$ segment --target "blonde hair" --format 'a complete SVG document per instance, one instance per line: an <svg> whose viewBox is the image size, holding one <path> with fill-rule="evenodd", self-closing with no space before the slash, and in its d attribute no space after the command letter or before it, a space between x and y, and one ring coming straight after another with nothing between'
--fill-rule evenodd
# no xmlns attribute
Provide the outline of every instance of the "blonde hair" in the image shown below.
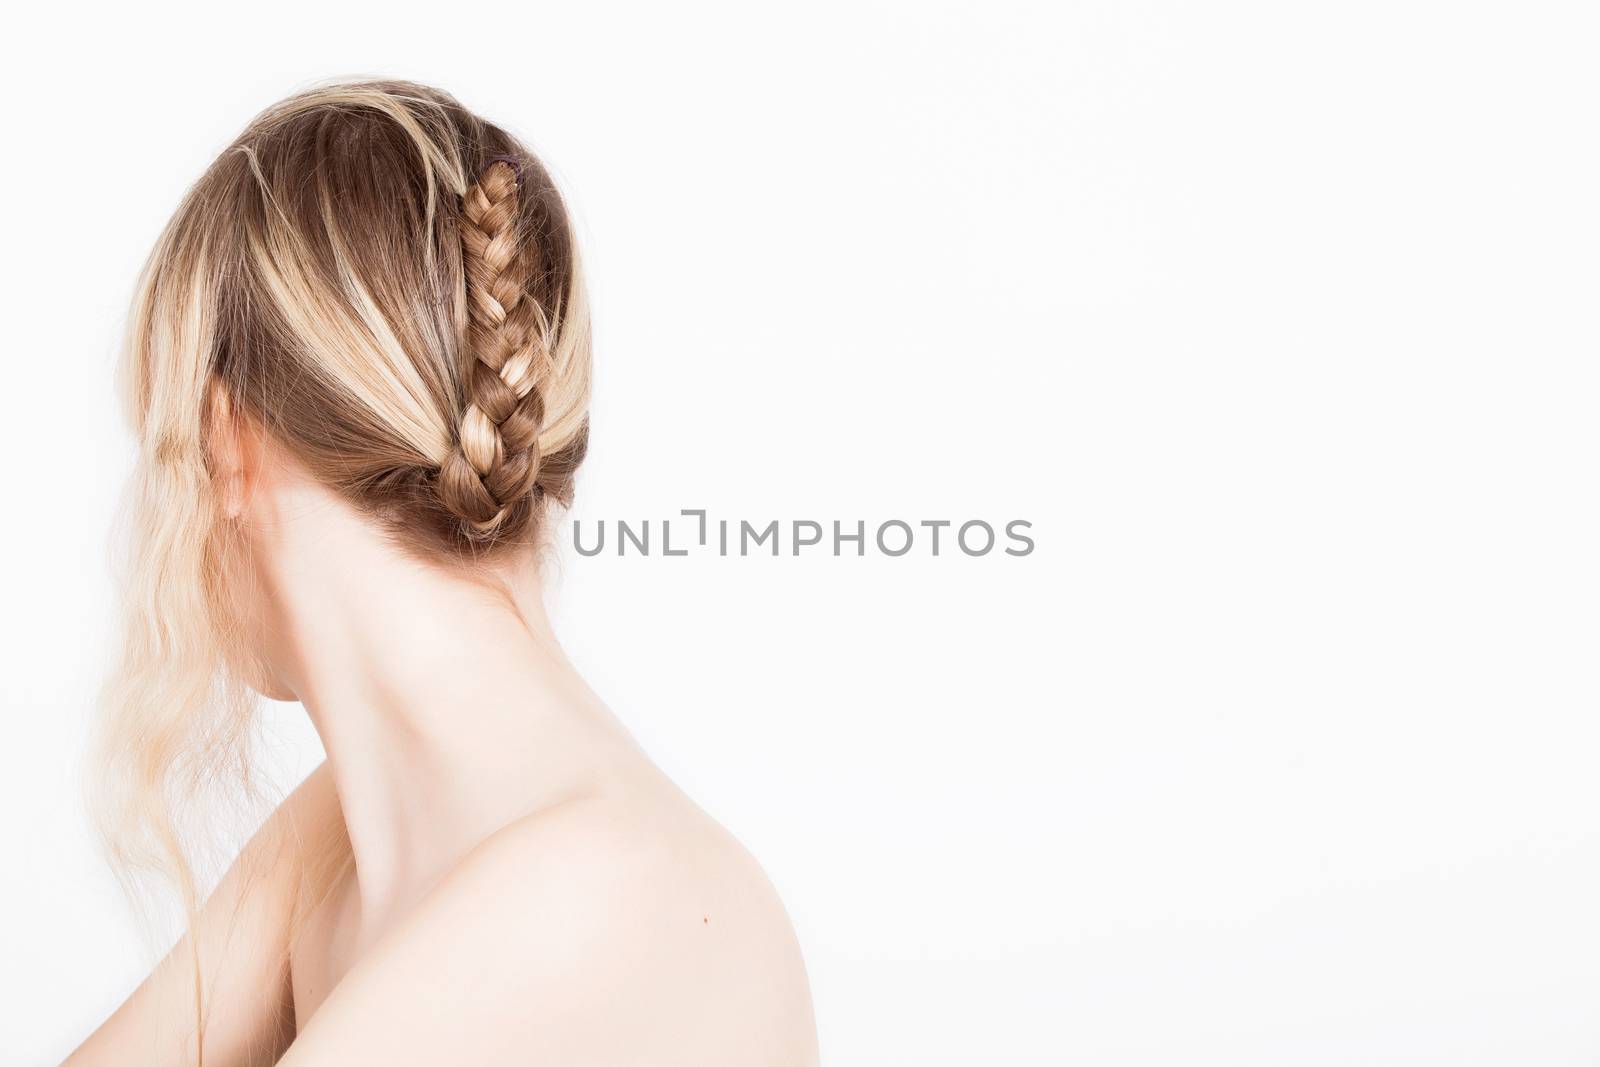
<svg viewBox="0 0 1600 1067"><path fill-rule="evenodd" d="M248 415L311 472L414 554L443 563L470 562L536 539L547 502L568 503L586 444L590 364L588 313L570 217L549 173L521 143L439 91L401 81L330 84L289 98L256 117L190 190L152 251L134 301L122 369L122 390L140 451L132 488L123 645L105 694L107 714L100 741L103 830L121 870L157 872L174 880L191 921L200 906L185 819L203 797L248 789L255 697L247 684L253 659L232 604L238 589L237 544L212 482L208 444L222 403Z"/></svg>

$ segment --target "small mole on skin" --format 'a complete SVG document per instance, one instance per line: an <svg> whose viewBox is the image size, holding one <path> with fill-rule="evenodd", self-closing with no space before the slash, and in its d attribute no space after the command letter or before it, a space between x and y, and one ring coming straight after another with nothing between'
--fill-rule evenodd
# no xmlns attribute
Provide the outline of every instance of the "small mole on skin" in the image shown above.
<svg viewBox="0 0 1600 1067"><path fill-rule="evenodd" d="M703 924L708 924L709 920L708 916L703 916Z"/></svg>

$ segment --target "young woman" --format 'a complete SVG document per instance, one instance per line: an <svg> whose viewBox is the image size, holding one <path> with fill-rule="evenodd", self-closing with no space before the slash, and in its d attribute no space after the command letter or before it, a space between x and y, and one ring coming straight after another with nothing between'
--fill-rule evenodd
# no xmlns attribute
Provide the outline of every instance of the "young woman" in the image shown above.
<svg viewBox="0 0 1600 1067"><path fill-rule="evenodd" d="M174 873L192 913L188 936L68 1063L344 1067L352 1064L767 1065L814 1063L817 1055L808 987L796 941L775 893L751 858L652 765L561 653L541 603L538 560L549 507L569 501L586 441L590 354L586 303L570 219L548 173L524 146L440 92L408 83L355 83L322 88L286 100L257 118L190 191L153 252L135 302L123 383L141 450L125 650L111 687L105 744L111 839L123 864ZM302 701L325 745L328 759L272 816L203 905L195 899L183 813L246 777L248 725L255 694Z"/></svg>

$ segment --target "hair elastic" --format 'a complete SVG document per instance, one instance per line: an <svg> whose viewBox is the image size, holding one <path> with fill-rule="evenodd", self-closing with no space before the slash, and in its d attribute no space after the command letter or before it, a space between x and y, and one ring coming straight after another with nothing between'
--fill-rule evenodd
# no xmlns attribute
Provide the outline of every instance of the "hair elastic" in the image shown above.
<svg viewBox="0 0 1600 1067"><path fill-rule="evenodd" d="M480 172L480 176L497 162L504 162L513 169L516 183L520 187L523 177L523 164L521 160L511 156L502 155L490 158L484 165Z"/></svg>

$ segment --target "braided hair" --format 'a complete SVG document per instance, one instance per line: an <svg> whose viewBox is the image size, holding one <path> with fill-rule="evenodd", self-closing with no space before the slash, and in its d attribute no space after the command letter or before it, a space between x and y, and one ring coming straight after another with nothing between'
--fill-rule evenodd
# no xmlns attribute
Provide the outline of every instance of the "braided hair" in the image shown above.
<svg viewBox="0 0 1600 1067"><path fill-rule="evenodd" d="M460 228L469 322L465 348L468 364L463 373L464 408L453 449L440 470L439 492L446 506L463 521L470 536L491 536L511 511L537 490L539 470L538 436L544 410L539 384L548 362L549 322L541 306L526 291L534 250L519 240L518 213L520 169L504 158L492 162L465 194Z"/></svg>

